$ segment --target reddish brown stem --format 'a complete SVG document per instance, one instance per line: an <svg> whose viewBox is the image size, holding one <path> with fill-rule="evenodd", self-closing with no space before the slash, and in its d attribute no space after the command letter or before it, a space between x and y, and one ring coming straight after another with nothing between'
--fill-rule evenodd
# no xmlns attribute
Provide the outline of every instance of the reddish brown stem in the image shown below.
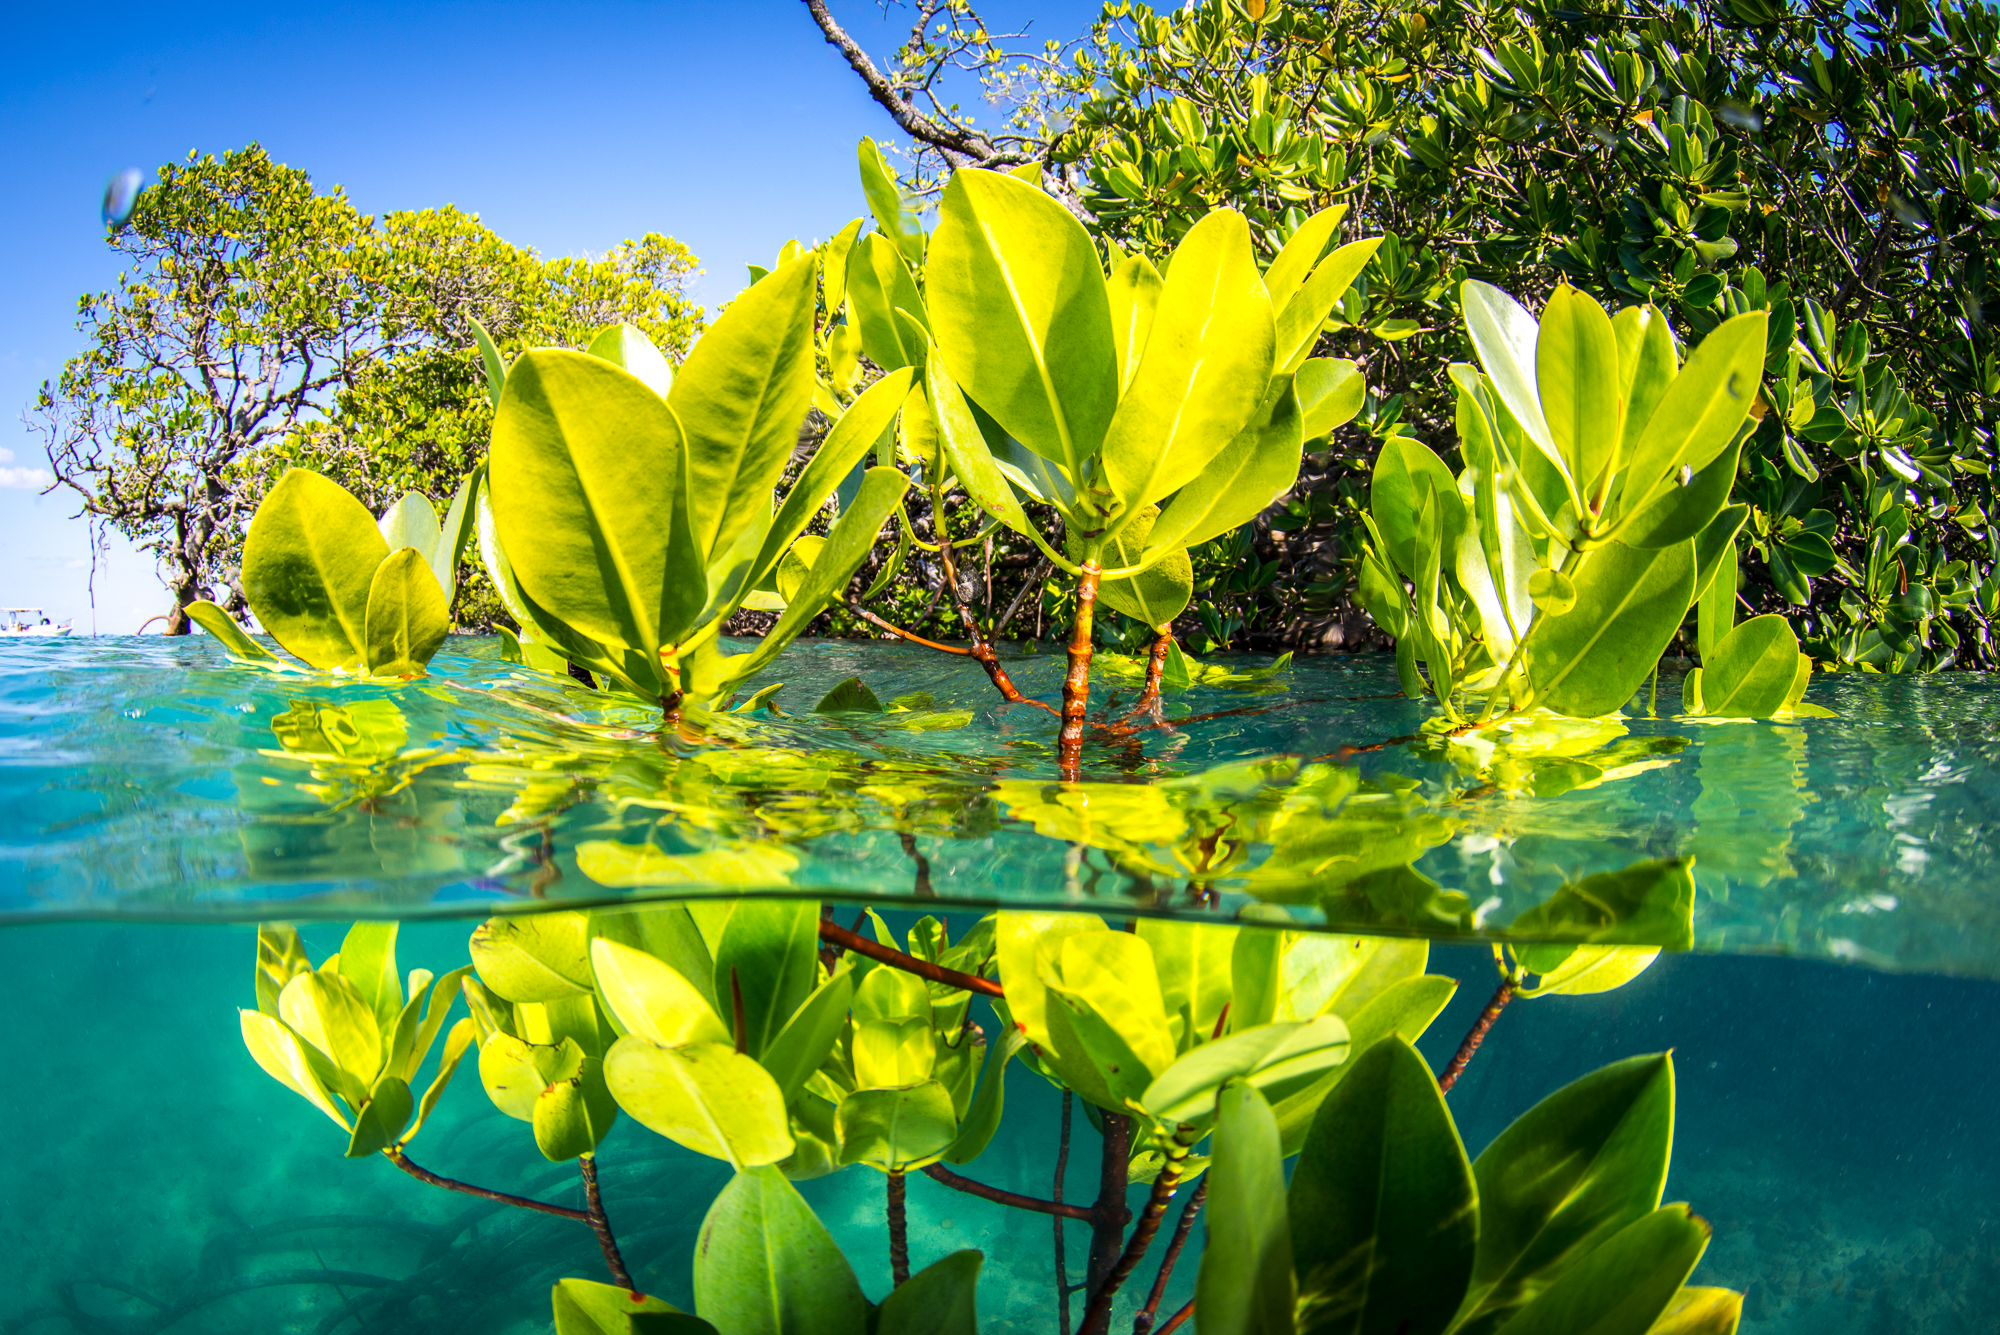
<svg viewBox="0 0 2000 1335"><path fill-rule="evenodd" d="M997 1203L1029 1211L1053 1215L1059 1220L1064 1218L1086 1220L1093 1216L1090 1207L1063 1203L1058 1200L1045 1200L991 1186L963 1176L937 1163L921 1170L925 1175L946 1186Z"/></svg>
<svg viewBox="0 0 2000 1335"><path fill-rule="evenodd" d="M1438 1078L1439 1090L1448 1093L1470 1062L1501 1012L1512 999L1515 989L1513 980L1503 980L1474 1024L1468 1032L1448 1065Z"/></svg>
<svg viewBox="0 0 2000 1335"><path fill-rule="evenodd" d="M1205 1176L1185 1203L1145 1306L1134 1319L1134 1335L1148 1335L1178 1259L1205 1200L1207 1181Z"/></svg>
<svg viewBox="0 0 2000 1335"><path fill-rule="evenodd" d="M819 938L877 961L947 986L991 997L1004 998L1004 991L998 983L925 961L880 944L823 918L818 924Z"/></svg>
<svg viewBox="0 0 2000 1335"><path fill-rule="evenodd" d="M910 1266L907 1227L905 1174L901 1171L893 1171L887 1174L887 1205L893 1285L899 1287L910 1279Z"/></svg>
<svg viewBox="0 0 2000 1335"><path fill-rule="evenodd" d="M408 1174L431 1185L493 1201L580 1222L590 1222L586 1211L551 1204L508 1194L443 1177L420 1167L408 1159L399 1147L393 1146L381 1151L387 1159Z"/></svg>
<svg viewBox="0 0 2000 1335"><path fill-rule="evenodd" d="M1129 717L1135 717L1157 711L1164 671L1174 639L1170 622L1156 628L1156 637L1150 654L1143 689Z"/></svg>
<svg viewBox="0 0 2000 1335"><path fill-rule="evenodd" d="M1164 1324L1159 1329L1157 1335L1171 1335L1194 1314L1195 1301L1191 1299Z"/></svg>
<svg viewBox="0 0 2000 1335"><path fill-rule="evenodd" d="M1062 724L1059 736L1059 765L1063 780L1073 782L1080 778L1084 718L1088 704L1090 672L1093 649L1094 610L1101 572L1098 561L1088 560L1083 563L1075 592L1076 606L1062 696Z"/></svg>
<svg viewBox="0 0 2000 1335"><path fill-rule="evenodd" d="M912 643L937 651L958 656L972 656L974 651L968 648L952 646L933 641L896 626L856 603L850 602L849 609L869 624Z"/></svg>
<svg viewBox="0 0 2000 1335"><path fill-rule="evenodd" d="M1157 1233L1160 1222L1177 1188L1184 1158L1168 1158L1156 1178L1147 1202L1122 1253L1091 1297L1079 1335L1102 1335L1109 1330L1113 1304L1120 1289L1137 1267Z"/></svg>
<svg viewBox="0 0 2000 1335"><path fill-rule="evenodd" d="M1124 1231L1132 1216L1125 1203L1129 1177L1131 1137L1131 1121L1127 1116L1106 1112L1102 1114L1103 1138L1099 1192L1093 1208L1093 1230L1086 1281L1087 1291L1093 1295L1100 1289L1120 1258L1124 1243Z"/></svg>
<svg viewBox="0 0 2000 1335"><path fill-rule="evenodd" d="M604 1210L600 1191L594 1153L585 1153L578 1158L586 1193L588 1220L596 1236L608 1268L619 1286L634 1294L635 1298L641 1297L627 1271Z"/></svg>

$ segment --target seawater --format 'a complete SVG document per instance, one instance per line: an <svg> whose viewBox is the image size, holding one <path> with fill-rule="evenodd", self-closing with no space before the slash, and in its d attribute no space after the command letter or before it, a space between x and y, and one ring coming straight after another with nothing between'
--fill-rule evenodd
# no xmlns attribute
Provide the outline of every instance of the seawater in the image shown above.
<svg viewBox="0 0 2000 1335"><path fill-rule="evenodd" d="M675 855L774 843L791 858L772 890L910 905L918 889L910 833L939 913L960 931L992 902L1224 916L1259 901L1226 881L1216 907L1190 901L1149 868L1170 846L1042 833L995 795L1012 779L1053 780L1044 720L994 706L965 667L875 646L805 645L782 660L788 715L719 742L651 737L641 712L508 667L486 646L455 643L430 682L395 688L258 674L195 642L0 646L0 945L11 1072L0 1123L0 1332L546 1331L552 1281L602 1270L587 1229L425 1187L379 1160L345 1161L338 1131L252 1064L232 1008L251 1005L255 919L298 920L315 959L335 949L348 916L402 917L401 967L454 968L479 915L652 892L593 883L573 849L590 838L651 842ZM1449 1099L1470 1151L1564 1081L1632 1053L1673 1049L1680 1095L1669 1200L1688 1200L1716 1229L1696 1280L1745 1290L1749 1333L2000 1331L2000 1159L1991 1111L2000 1093L2000 990L1988 807L2000 787L2000 683L1963 676L1819 681L1810 696L1837 716L1788 726L1693 724L1635 700L1630 735L1686 739L1659 766L1560 791L1495 793L1410 744L1330 760L1415 794L1409 820L1445 813L1462 823L1415 860L1441 886L1483 889L1474 933L1499 933L1552 879L1648 856L1695 857L1694 953L1670 953L1626 988L1600 996L1515 1002ZM1091 783L1158 788L1252 758L1322 756L1415 732L1421 717L1377 661L1301 662L1282 680L1213 685L1176 697L1174 726L1098 742L1087 763ZM687 1306L693 1238L727 1171L621 1119L601 1152L608 1210L640 1285ZM911 1179L914 1264L969 1246L987 1253L979 1301L986 1331L1052 1331L1052 1223ZM492 1109L468 1066L411 1152L428 1169L495 1187L579 1205L574 1167L543 1161L523 1127ZM1053 1089L1015 1067L1001 1134L966 1174L1023 1193L1049 1192L1060 1103ZM881 1177L859 1167L801 1185L875 1299L889 1288ZM393 702L403 735L344 770L284 744L284 717L371 700ZM729 840L705 845L662 820L663 775L714 749L766 766L695 813ZM1430 967L1462 983L1422 1048L1441 1067L1495 983L1486 944L1439 944ZM934 729L806 713L831 684L858 674L885 700L928 690ZM1077 1115L1065 1196L1094 1195L1097 1136ZM1333 906L1289 893L1275 897L1301 927ZM1057 664L1029 659L1019 675L1029 690L1053 691ZM424 766L384 793L378 772L426 751ZM1163 1310L1190 1296L1198 1230ZM1087 1238L1067 1227L1069 1275L1081 1275ZM506 768L532 752L546 787ZM1150 1260L1126 1294L1128 1316L1153 1274ZM742 789L776 813L746 818Z"/></svg>

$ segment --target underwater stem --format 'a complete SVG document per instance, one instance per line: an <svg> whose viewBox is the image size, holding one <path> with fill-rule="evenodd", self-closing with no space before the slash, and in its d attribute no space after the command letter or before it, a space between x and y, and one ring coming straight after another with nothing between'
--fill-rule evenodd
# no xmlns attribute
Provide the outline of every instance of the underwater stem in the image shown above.
<svg viewBox="0 0 2000 1335"><path fill-rule="evenodd" d="M588 1220L596 1236L607 1265L616 1283L636 1296L640 1296L627 1271L604 1210L600 1191L594 1153L585 1153L578 1158L586 1193Z"/></svg>
<svg viewBox="0 0 2000 1335"><path fill-rule="evenodd" d="M403 1171L428 1184L493 1201L581 1222L590 1222L587 1212L508 1194L443 1177L420 1167L408 1159L399 1146L392 1146L381 1151L385 1157Z"/></svg>
<svg viewBox="0 0 2000 1335"><path fill-rule="evenodd" d="M1155 1179L1149 1198L1123 1251L1101 1285L1092 1293L1080 1335L1103 1335L1109 1328L1113 1304L1117 1294L1150 1247L1166 1210L1177 1189L1187 1153L1183 1148L1179 1154L1166 1160Z"/></svg>
<svg viewBox="0 0 2000 1335"><path fill-rule="evenodd" d="M947 1187L997 1203L1028 1211L1054 1215L1059 1222L1065 1218L1088 1220L1093 1216L1090 1207L1064 1203L1059 1200L1044 1200L999 1188L968 1178L938 1164L933 1164L920 1170L927 1176Z"/></svg>
<svg viewBox="0 0 2000 1335"><path fill-rule="evenodd" d="M1207 1180L1205 1175L1186 1202L1178 1220L1175 1231L1161 1264L1147 1302L1134 1321L1134 1335L1148 1335L1175 1266L1205 1200Z"/></svg>
<svg viewBox="0 0 2000 1335"><path fill-rule="evenodd" d="M899 1169L887 1173L887 1205L893 1285L899 1287L910 1279L910 1267L907 1226L905 1173Z"/></svg>
<svg viewBox="0 0 2000 1335"><path fill-rule="evenodd" d="M1164 1325L1159 1328L1158 1335L1170 1335L1186 1322L1193 1313L1195 1305L1195 1300L1191 1299L1174 1314Z"/></svg>
<svg viewBox="0 0 2000 1335"><path fill-rule="evenodd" d="M913 894L919 898L934 898L935 893L931 880L930 860L921 852L912 833L906 830L899 832L899 840L904 853L912 862L914 869Z"/></svg>
<svg viewBox="0 0 2000 1335"><path fill-rule="evenodd" d="M1054 1267L1060 1323L1060 1335L1070 1335L1071 1324L1069 1300L1071 1291L1067 1276L1067 1259L1064 1235L1064 1216L1057 1212L1053 1224L1054 1248ZM1061 1206L1070 1145L1074 1093L1066 1087L1063 1092L1058 1152L1055 1166L1052 1196L1054 1202Z"/></svg>
<svg viewBox="0 0 2000 1335"><path fill-rule="evenodd" d="M1496 990L1491 999L1465 1037L1448 1065L1438 1078L1439 1090L1448 1093L1471 1060L1501 1012L1511 1000L1516 989L1512 979L1504 979Z"/></svg>
<svg viewBox="0 0 2000 1335"><path fill-rule="evenodd" d="M1093 650L1094 610L1102 568L1094 556L1084 560L1076 588L1076 608L1068 654L1068 670L1064 681L1062 699L1062 725L1059 736L1059 764L1064 781L1073 782L1080 778L1083 726L1088 703L1090 672Z"/></svg>
<svg viewBox="0 0 2000 1335"><path fill-rule="evenodd" d="M817 925L820 939L888 965L947 986L991 997L1004 998L1004 991L997 982L943 967L880 944L823 918Z"/></svg>
<svg viewBox="0 0 2000 1335"><path fill-rule="evenodd" d="M1099 1192L1093 1207L1093 1228L1085 1290L1094 1297L1119 1261L1124 1245L1124 1231L1132 1216L1125 1203L1129 1179L1131 1124L1129 1117L1104 1111L1102 1119L1104 1129Z"/></svg>

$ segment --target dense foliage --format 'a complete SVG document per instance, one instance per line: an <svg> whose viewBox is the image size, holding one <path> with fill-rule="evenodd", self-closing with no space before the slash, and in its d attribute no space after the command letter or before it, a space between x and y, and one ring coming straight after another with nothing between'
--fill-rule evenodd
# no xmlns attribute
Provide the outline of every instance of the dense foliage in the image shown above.
<svg viewBox="0 0 2000 1335"><path fill-rule="evenodd" d="M1382 440L1406 434L1455 459L1447 362L1469 358L1456 309L1462 279L1488 280L1535 306L1565 281L1612 308L1652 301L1691 342L1734 313L1770 311L1761 429L1744 451L1734 499L1751 506L1742 595L1751 610L1785 610L1815 657L1830 665L1906 669L1992 662L1987 619L1997 608L1988 482L2000 366L1988 322L1987 253L1996 235L1996 14L1984 4L1780 4L1765 0L1673 0L1621 8L1209 1L1167 13L1116 3L1075 47L1012 50L963 4L928 7L888 72L861 71L929 162L1035 160L1101 237L1158 255L1212 206L1242 209L1269 254L1318 206L1348 201L1351 236L1384 235L1383 246L1326 328L1327 347L1363 364L1371 395L1357 425L1315 444L1299 488L1256 527L1255 553L1272 573L1238 605L1239 644L1301 638L1340 620L1354 592L1366 472ZM977 73L1008 112L1005 126L981 133L940 93L952 68ZM1227 587L1247 553L1218 550L1196 572ZM1228 629L1220 602L1194 631Z"/></svg>
<svg viewBox="0 0 2000 1335"><path fill-rule="evenodd" d="M185 608L203 598L242 610L241 543L256 502L289 465L310 466L347 486L374 512L412 489L443 501L481 460L492 419L468 321L481 320L505 344L580 344L604 324L633 321L678 355L701 322L682 290L694 258L671 238L649 235L594 261L543 258L502 241L473 217L450 207L369 217L255 147L164 166L109 241L126 264L115 289L81 298L80 325L89 343L40 394L34 408L58 482L77 494L85 511L157 556L175 598L171 629L186 630ZM489 614L475 589L460 620L482 625Z"/></svg>

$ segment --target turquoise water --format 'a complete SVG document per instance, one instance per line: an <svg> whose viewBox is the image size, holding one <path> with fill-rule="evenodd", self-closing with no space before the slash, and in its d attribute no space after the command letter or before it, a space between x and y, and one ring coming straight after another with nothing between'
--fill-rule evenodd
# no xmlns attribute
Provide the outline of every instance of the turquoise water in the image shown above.
<svg viewBox="0 0 2000 1335"><path fill-rule="evenodd" d="M256 919L299 920L318 959L356 914L403 917L402 964L442 971L463 962L470 923L488 911L704 891L720 873L748 875L767 891L921 905L962 929L994 902L1211 916L1282 913L1300 926L1410 930L1409 900L1354 892L1357 876L1404 867L1465 912L1423 922L1442 936L1499 936L1592 872L1693 858L1692 943L1616 993L1515 1003L1450 1098L1470 1149L1562 1082L1631 1052L1675 1049L1680 1093L1672 1199L1689 1199L1717 1228L1698 1280L1747 1290L1747 1332L2000 1331L2000 1160L1991 1115L2000 1087L2000 943L1986 814L2000 788L2000 687L1984 676L1824 679L1808 697L1836 714L1792 724L1685 724L1635 705L1625 731L1495 763L1422 741L1343 753L1416 732L1422 716L1374 659L1302 661L1280 678L1210 685L1171 698L1169 726L1094 740L1080 807L1056 790L1047 716L1001 707L969 666L883 645L803 644L783 660L782 716L727 719L663 740L643 712L502 664L488 643L454 640L431 680L393 688L255 673L198 639L0 645L0 976L9 980L10 1082L0 1121L0 1332L545 1331L552 1279L600 1272L583 1228L423 1187L379 1160L343 1161L337 1131L249 1062L231 1008L249 1004ZM641 1286L685 1303L692 1238L725 1170L621 1120L602 1151L607 1206ZM1050 1331L1051 1225L912 1179L912 1248L917 1266L965 1245L988 1253L980 1300L987 1331ZM462 1075L419 1144L426 1168L574 1204L581 1190ZM1002 1134L968 1174L1022 1192L1047 1193L1059 1102L1048 1086L1017 1072ZM844 1245L871 1297L888 1289L881 1176L853 1168L801 1188ZM1441 1066L1493 986L1486 946L1439 946L1431 966L1463 984L1423 1048ZM809 714L826 689L853 675L910 707L882 716ZM1067 1195L1093 1194L1096 1136L1079 1116ZM1016 678L1052 700L1059 662L1028 659ZM1600 933L1667 931L1643 911L1594 925ZM1081 1275L1085 1236L1070 1227L1070 1274ZM1193 1263L1178 1271L1166 1310L1186 1299Z"/></svg>

